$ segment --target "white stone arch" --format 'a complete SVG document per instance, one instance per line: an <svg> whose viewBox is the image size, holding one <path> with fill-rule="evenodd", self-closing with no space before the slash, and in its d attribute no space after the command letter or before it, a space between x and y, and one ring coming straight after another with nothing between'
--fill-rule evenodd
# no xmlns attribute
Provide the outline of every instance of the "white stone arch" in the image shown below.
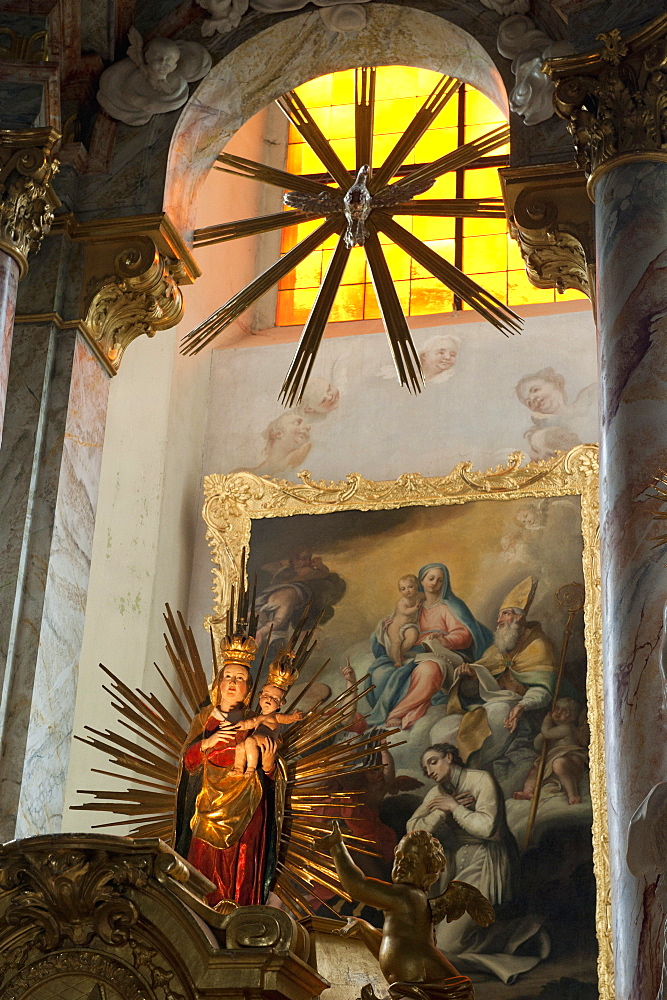
<svg viewBox="0 0 667 1000"><path fill-rule="evenodd" d="M374 3L364 6L367 17L365 29L347 34L334 33L326 28L318 10L287 18L249 39L216 64L191 97L181 115L172 138L165 181L164 210L186 237L192 233L200 188L218 153L245 122L287 91L321 75L364 65L409 65L452 75L480 90L508 117L507 94L500 74L489 54L469 32L431 13L410 8Z"/></svg>

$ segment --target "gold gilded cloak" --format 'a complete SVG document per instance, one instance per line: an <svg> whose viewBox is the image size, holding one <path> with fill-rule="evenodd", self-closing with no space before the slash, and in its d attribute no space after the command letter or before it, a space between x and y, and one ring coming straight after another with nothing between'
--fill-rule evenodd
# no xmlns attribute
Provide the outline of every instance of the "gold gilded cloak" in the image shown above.
<svg viewBox="0 0 667 1000"><path fill-rule="evenodd" d="M201 785L197 793L194 810L188 822L193 835L217 849L225 849L236 844L243 834L261 801L263 792L261 780L257 773L230 775L233 761L227 766L218 766L205 757L201 769L190 776L190 781L201 779ZM212 709L212 705L206 705L198 714L192 722L185 744L185 750L203 737ZM184 778L187 782L188 778L181 758L179 782ZM236 742L232 739L228 745L220 748L233 750Z"/></svg>

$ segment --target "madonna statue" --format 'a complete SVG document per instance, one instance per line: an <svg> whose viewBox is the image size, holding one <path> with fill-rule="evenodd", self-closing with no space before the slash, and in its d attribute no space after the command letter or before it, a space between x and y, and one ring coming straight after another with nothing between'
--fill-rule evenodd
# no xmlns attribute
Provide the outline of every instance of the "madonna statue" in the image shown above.
<svg viewBox="0 0 667 1000"><path fill-rule="evenodd" d="M252 684L249 667L258 649L253 637L236 635L223 645L223 664L211 688L211 701L193 721L181 760L176 816L175 849L216 885L216 891L208 897L209 905L215 907L231 900L239 906L265 904L275 868L277 832L274 813L274 776L276 768L276 741L265 740L261 769L233 774L236 745L240 738L235 726L243 719L251 694Z"/></svg>

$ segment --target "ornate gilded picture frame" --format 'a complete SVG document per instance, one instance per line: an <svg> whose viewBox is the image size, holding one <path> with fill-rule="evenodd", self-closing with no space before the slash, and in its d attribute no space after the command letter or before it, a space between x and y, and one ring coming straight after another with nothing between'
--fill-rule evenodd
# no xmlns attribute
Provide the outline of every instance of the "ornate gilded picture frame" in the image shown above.
<svg viewBox="0 0 667 1000"><path fill-rule="evenodd" d="M548 995L547 983L567 978L580 982L580 997L613 998L601 655L597 447L583 444L549 461L521 465L521 453L511 454L506 465L481 474L462 462L448 476L430 479L407 473L394 481L374 482L352 473L339 483L314 481L303 471L300 484L271 480L247 472L206 476L204 514L213 563L213 619L224 614L237 581L241 550L248 546L250 574L257 573L260 628L266 640L270 620L275 644L291 618L309 601L320 614L320 660L315 654L311 672L328 656L332 661L318 680L321 697L339 694L351 669L357 678L368 673L375 686L362 715L350 725L395 729L391 782L379 807L376 787L366 834L376 822L377 840L396 840L419 813L419 804L434 782L423 768L427 746L455 744L461 752L462 774L492 773L502 799L511 840L519 849L518 889L499 890L499 918L527 928L532 906L543 913L512 955L501 943L491 958L478 941L476 996L524 999ZM477 692L468 702L456 663L486 662L495 678L500 676L487 657L501 648L496 628L500 610L509 603L518 611L525 610L523 648L537 650L545 661L521 666L519 655L502 653L514 679L513 691L499 696L527 705L507 745L494 744L495 736L509 733L503 722L496 730L490 703ZM442 599L433 613L451 616L436 626L456 655L409 651L435 586ZM551 671L550 702L528 704L540 689L537 674ZM569 730L565 742L551 743L552 707ZM462 628L471 651L456 654L453 635ZM329 897L322 915L349 912ZM382 859L370 864L369 874L386 877ZM458 847L450 847L458 875L464 881ZM438 678L437 691L428 687L428 669ZM385 759L377 773L389 773ZM543 790L535 797L531 781ZM537 781L533 773L544 757Z"/></svg>

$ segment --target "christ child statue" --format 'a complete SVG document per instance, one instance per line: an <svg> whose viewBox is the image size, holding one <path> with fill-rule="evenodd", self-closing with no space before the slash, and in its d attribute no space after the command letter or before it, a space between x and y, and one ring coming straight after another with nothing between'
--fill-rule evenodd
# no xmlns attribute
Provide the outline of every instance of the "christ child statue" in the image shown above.
<svg viewBox="0 0 667 1000"><path fill-rule="evenodd" d="M234 765L230 773L236 775L255 772L259 762L260 751L264 750L268 739L274 747L278 743L281 726L303 719L303 713L297 712L286 714L279 711L286 699L286 694L298 677L298 672L292 662L296 654L290 650L282 650L271 664L269 668L267 681L262 688L259 698L260 713L237 723L236 727L237 737ZM244 731L249 734L243 738Z"/></svg>
<svg viewBox="0 0 667 1000"><path fill-rule="evenodd" d="M267 737L277 742L282 726L298 721L303 718L303 713L299 711L286 714L279 711L286 699L283 690L274 684L268 683L263 686L259 698L259 706L261 714L237 723L236 728L237 732L248 731L248 735L236 744L234 767L230 773L236 775L256 771L260 753Z"/></svg>

